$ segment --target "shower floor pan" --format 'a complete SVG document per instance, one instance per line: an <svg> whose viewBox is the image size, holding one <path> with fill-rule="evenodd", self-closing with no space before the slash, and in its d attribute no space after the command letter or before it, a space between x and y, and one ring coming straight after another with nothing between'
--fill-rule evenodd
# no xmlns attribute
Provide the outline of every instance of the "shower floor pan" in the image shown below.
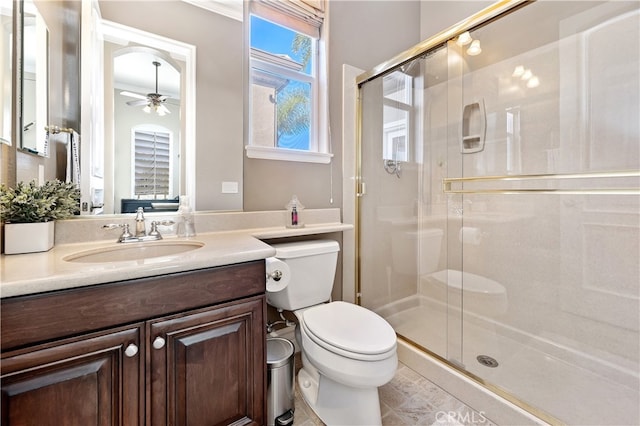
<svg viewBox="0 0 640 426"><path fill-rule="evenodd" d="M500 388L524 402L552 415L566 424L581 425L640 425L640 409L637 404L640 399L638 374L618 367L611 363L554 343L542 337L531 335L483 317L465 313L462 327L463 331L462 348L450 345L452 352L462 353L462 363L467 371ZM393 326L397 333L445 358L447 353L446 329L446 305L423 296L413 296L375 310ZM489 356L498 362L498 367L489 367L478 362L477 356Z"/></svg>

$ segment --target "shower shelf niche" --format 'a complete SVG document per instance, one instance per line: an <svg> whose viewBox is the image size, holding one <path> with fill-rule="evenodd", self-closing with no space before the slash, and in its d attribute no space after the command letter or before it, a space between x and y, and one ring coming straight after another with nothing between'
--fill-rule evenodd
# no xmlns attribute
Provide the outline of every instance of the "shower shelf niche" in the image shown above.
<svg viewBox="0 0 640 426"><path fill-rule="evenodd" d="M484 100L481 99L472 103L465 105L463 110L462 125L461 154L481 152L484 148L486 129L486 114Z"/></svg>

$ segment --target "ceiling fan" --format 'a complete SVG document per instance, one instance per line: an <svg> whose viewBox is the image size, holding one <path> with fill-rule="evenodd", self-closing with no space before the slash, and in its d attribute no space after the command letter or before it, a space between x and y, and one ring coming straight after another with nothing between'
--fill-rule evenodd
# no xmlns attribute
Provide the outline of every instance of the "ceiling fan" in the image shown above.
<svg viewBox="0 0 640 426"><path fill-rule="evenodd" d="M131 92L125 91L121 92L122 95L137 98L139 99L137 100L128 101L127 104L131 106L144 106L143 111L149 113L152 111L156 112L158 115L163 116L171 112L164 104L167 100L167 96L158 93L158 69L161 63L157 61L153 61L152 64L156 67L155 72L155 93L149 93L145 96Z"/></svg>

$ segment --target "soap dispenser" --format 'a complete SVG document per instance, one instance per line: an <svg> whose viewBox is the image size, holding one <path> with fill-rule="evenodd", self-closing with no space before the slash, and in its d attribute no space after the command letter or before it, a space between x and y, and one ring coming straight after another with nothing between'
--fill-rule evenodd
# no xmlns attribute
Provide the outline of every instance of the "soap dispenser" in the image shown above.
<svg viewBox="0 0 640 426"><path fill-rule="evenodd" d="M182 195L179 197L180 205L178 211L179 216L178 220L177 229L177 237L192 237L196 236L194 216L191 208L189 202L189 197L186 195Z"/></svg>
<svg viewBox="0 0 640 426"><path fill-rule="evenodd" d="M286 228L300 228L304 227L304 223L302 221L302 211L304 210L304 206L301 204L296 195L293 196L289 203L285 206L287 210L286 223Z"/></svg>

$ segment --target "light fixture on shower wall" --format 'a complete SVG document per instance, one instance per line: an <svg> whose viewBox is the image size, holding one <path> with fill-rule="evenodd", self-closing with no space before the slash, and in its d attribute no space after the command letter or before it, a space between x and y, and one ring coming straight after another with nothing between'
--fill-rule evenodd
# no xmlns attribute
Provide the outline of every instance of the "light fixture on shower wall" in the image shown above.
<svg viewBox="0 0 640 426"><path fill-rule="evenodd" d="M470 46L467 50L467 54L471 56L475 56L480 54L482 51L479 40L473 40Z"/></svg>
<svg viewBox="0 0 640 426"><path fill-rule="evenodd" d="M469 32L465 30L465 32L459 35L455 43L459 46L464 46L472 42L472 39Z"/></svg>
<svg viewBox="0 0 640 426"><path fill-rule="evenodd" d="M456 40L456 44L461 47L471 44L467 50L467 54L471 56L475 56L481 53L482 51L479 40L475 40L471 37L469 32L465 30L465 32L459 35Z"/></svg>

